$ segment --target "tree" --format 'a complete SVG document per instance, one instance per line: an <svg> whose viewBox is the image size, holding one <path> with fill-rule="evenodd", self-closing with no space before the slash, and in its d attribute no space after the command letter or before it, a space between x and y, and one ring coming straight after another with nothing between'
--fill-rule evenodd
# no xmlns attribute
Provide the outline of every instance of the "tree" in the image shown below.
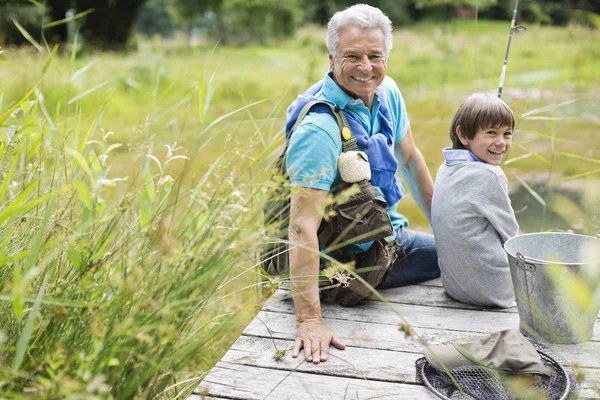
<svg viewBox="0 0 600 400"><path fill-rule="evenodd" d="M131 31L135 18L140 8L146 0L53 0L45 6L40 2L29 4L22 0L4 0L0 6L0 35L7 37L9 41L19 44L26 43L20 32L16 29L12 21L13 18L29 32L34 37L39 39L42 33L51 42L63 42L67 40L67 25L63 23L46 29L41 29L45 23L65 20L68 11L78 13L88 10L94 10L90 14L77 20L81 27L81 33L86 41L102 48L120 49L124 47Z"/></svg>
<svg viewBox="0 0 600 400"><path fill-rule="evenodd" d="M77 12L94 9L94 12L86 16L82 24L81 32L86 41L101 48L108 49L120 49L124 48L139 10L146 0L76 0Z"/></svg>

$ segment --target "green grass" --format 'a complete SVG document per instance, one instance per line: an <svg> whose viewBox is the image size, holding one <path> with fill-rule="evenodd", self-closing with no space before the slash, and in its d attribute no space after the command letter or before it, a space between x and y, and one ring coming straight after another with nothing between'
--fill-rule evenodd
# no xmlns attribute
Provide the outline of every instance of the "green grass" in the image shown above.
<svg viewBox="0 0 600 400"><path fill-rule="evenodd" d="M307 28L284 44L270 47L230 48L192 48L146 41L132 54L89 53L73 58L67 45L52 57L51 50L7 49L0 56L0 360L0 397L24 398L30 396L53 398L86 394L87 398L182 397L222 355L253 315L263 299L254 265L261 232L259 209L268 163L277 150L264 152L281 133L285 109L297 94L324 74L328 66L322 29ZM599 32L574 27L564 28L531 26L513 38L504 97L519 118L516 142L505 168L512 185L519 187L517 176L530 183L529 190L518 191L513 200L522 229L570 229L589 234L600 229L597 210L600 145L598 141L600 70ZM433 175L442 161L441 149L449 145L447 132L455 110L471 91L495 91L507 41L508 23L462 22L443 25L423 24L397 31L387 73L398 82L406 101L415 138ZM428 229L427 223L409 197L400 206L415 228Z"/></svg>

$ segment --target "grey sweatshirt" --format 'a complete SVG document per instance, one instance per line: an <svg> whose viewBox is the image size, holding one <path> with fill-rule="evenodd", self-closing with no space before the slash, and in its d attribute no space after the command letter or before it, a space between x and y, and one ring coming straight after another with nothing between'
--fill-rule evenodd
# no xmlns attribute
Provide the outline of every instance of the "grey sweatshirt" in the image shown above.
<svg viewBox="0 0 600 400"><path fill-rule="evenodd" d="M443 286L449 296L461 302L484 306L496 306L506 308L516 305L507 255L503 248L504 241L518 234L518 227L508 194L507 178L500 167L479 161L469 150L444 149L445 162L441 165L437 173L432 204L432 217L431 221L436 243Z"/></svg>

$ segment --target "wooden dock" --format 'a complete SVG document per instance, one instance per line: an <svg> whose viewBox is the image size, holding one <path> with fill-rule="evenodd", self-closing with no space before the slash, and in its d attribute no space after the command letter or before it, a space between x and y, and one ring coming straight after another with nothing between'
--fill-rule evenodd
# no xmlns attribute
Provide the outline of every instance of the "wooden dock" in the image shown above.
<svg viewBox="0 0 600 400"><path fill-rule="evenodd" d="M413 337L407 336L398 328L404 317L418 334L433 345L505 329L518 327L519 319L516 308L506 310L484 309L455 302L447 296L438 279L418 285L380 291L390 303L386 304L376 299L366 301L352 308L345 308L329 303L321 304L324 321L348 347L343 351L332 348L328 362L315 365L290 357L295 335L295 316L289 291L281 289L272 296L221 360L208 374L188 399L192 400L209 399L328 399L438 399L426 387L416 384L415 361L423 356L421 343ZM580 392L581 398L600 399L600 320L596 320L592 341L575 345L551 345L552 350L571 363L576 363L585 376Z"/></svg>

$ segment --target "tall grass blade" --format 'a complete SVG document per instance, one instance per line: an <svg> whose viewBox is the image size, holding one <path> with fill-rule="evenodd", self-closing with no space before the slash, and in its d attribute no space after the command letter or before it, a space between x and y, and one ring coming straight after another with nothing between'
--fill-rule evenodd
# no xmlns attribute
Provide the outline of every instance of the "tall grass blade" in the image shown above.
<svg viewBox="0 0 600 400"><path fill-rule="evenodd" d="M46 274L37 295L33 306L29 313L24 327L16 347L15 357L13 361L13 369L18 370L23 362L30 338L33 330L33 326L44 295L48 279L48 275Z"/></svg>
<svg viewBox="0 0 600 400"><path fill-rule="evenodd" d="M77 78L81 76L86 72L93 66L95 62L93 61L92 61L71 74L71 76L69 80L72 81L76 80Z"/></svg>
<svg viewBox="0 0 600 400"><path fill-rule="evenodd" d="M97 128L98 122L101 118L104 112L104 107L101 107L90 124L90 125L79 145L79 153L83 153L86 145L88 142L89 138L91 135L95 130ZM81 117L81 108L78 113L78 117Z"/></svg>
<svg viewBox="0 0 600 400"><path fill-rule="evenodd" d="M544 157L538 153L529 149L526 147L520 144L517 144L517 148L518 147L526 151L532 155L533 157L542 162L546 164L546 165L550 165L550 162Z"/></svg>
<svg viewBox="0 0 600 400"><path fill-rule="evenodd" d="M48 23L41 26L45 29L61 25L75 20L85 16L95 11L95 9L91 8L93 9L86 10L69 17L59 20Z"/></svg>
<svg viewBox="0 0 600 400"><path fill-rule="evenodd" d="M507 165L517 161L531 157L533 155L530 153L525 153L525 154L509 159L504 162L503 161L503 165Z"/></svg>
<svg viewBox="0 0 600 400"><path fill-rule="evenodd" d="M600 160L592 158L585 157L577 154L562 152L555 152L555 154L561 156L574 159L600 164Z"/></svg>
<svg viewBox="0 0 600 400"><path fill-rule="evenodd" d="M42 69L42 75L45 75L46 72L49 67L54 60L55 55L56 56L59 46L58 44L55 44L52 51L49 56Z"/></svg>
<svg viewBox="0 0 600 400"><path fill-rule="evenodd" d="M51 129L55 130L57 128L56 127L53 120L50 116L45 106L43 94L38 90L40 89L36 89L36 102L39 106L43 114L45 119L48 123L49 124Z"/></svg>
<svg viewBox="0 0 600 400"><path fill-rule="evenodd" d="M0 201L4 199L5 194L8 188L8 186L12 179L12 177L15 171L18 160L16 156L12 161L11 165L6 174L1 185L0 186Z"/></svg>
<svg viewBox="0 0 600 400"><path fill-rule="evenodd" d="M260 100L244 106L237 109L231 112L225 114L217 118L213 121L201 132L199 136L203 135L215 125L217 124L223 120L237 113L255 105L260 104L266 101L266 99L262 100Z"/></svg>
<svg viewBox="0 0 600 400"><path fill-rule="evenodd" d="M109 79L97 85L78 95L69 100L67 103L69 105L96 91L97 90L105 86L113 81L113 79Z"/></svg>
<svg viewBox="0 0 600 400"><path fill-rule="evenodd" d="M41 300L41 304L50 305L55 305L76 308L92 308L99 307L103 304L95 303L83 302L79 302L67 300L57 299L47 297ZM12 296L0 294L0 301L12 302L13 300ZM36 298L29 296L23 296L23 301L26 303L35 303Z"/></svg>
<svg viewBox="0 0 600 400"><path fill-rule="evenodd" d="M56 197L65 192L69 191L71 187L67 186L46 195L38 197L20 206L14 203L13 202L10 206L0 213L0 227L9 218L19 214L24 213L51 199ZM26 189L27 191L27 195L35 188L32 182ZM38 183L34 182L36 184Z"/></svg>
<svg viewBox="0 0 600 400"><path fill-rule="evenodd" d="M78 47L78 34L79 30L77 29L75 33L73 43L69 60L70 70L71 74L72 73L74 66L77 51Z"/></svg>
<svg viewBox="0 0 600 400"><path fill-rule="evenodd" d="M50 207L47 207L44 219L42 223L38 228L30 251L25 261L24 269L21 264L17 264L14 269L13 284L13 309L15 316L19 322L22 318L23 312L23 298L27 279L22 276L27 275L36 262L44 239L45 230L50 213ZM31 187L35 185L30 185Z"/></svg>
<svg viewBox="0 0 600 400"><path fill-rule="evenodd" d="M596 170L589 171L569 176L554 180L549 183L553 184L568 181L580 178L598 173L600 173L600 169L596 169Z"/></svg>
<svg viewBox="0 0 600 400"><path fill-rule="evenodd" d="M29 97L35 90L39 84L40 83L38 83L18 102L13 105L8 111L1 116L0 117L0 125L2 125L11 114L25 101L29 98Z"/></svg>
<svg viewBox="0 0 600 400"><path fill-rule="evenodd" d="M265 156L265 155L270 153L277 147L286 139L283 135L279 135L279 137L275 140L256 157L255 159L250 162L249 167L251 167L257 162Z"/></svg>
<svg viewBox="0 0 600 400"><path fill-rule="evenodd" d="M199 120L202 125L204 123L205 113L205 97L206 97L205 93L204 80L203 72L201 69L200 76L198 86L198 90L199 112Z"/></svg>
<svg viewBox="0 0 600 400"><path fill-rule="evenodd" d="M44 4L42 4L39 2L35 0L28 0L29 2L38 7L42 9L46 9L45 8Z"/></svg>
<svg viewBox="0 0 600 400"><path fill-rule="evenodd" d="M43 48L22 26L13 18L12 17L12 21L17 28L25 38L28 41L40 52L43 52Z"/></svg>
<svg viewBox="0 0 600 400"><path fill-rule="evenodd" d="M534 115L544 113L549 111L553 111L566 105L572 104L579 100L577 99L572 99L574 100L563 101L565 102L551 104L537 109L531 110L523 114L522 113L520 117L529 119L531 119L527 117L530 117Z"/></svg>
<svg viewBox="0 0 600 400"><path fill-rule="evenodd" d="M536 131L526 130L519 130L519 133L522 133L546 139L552 139L552 137L551 135L547 135ZM558 142L563 142L567 140L560 138L559 138L554 138L554 140Z"/></svg>
<svg viewBox="0 0 600 400"><path fill-rule="evenodd" d="M515 175L516 178L531 195L532 197L538 201L541 205L545 207L546 203L542 197L528 184L521 178L519 176Z"/></svg>

